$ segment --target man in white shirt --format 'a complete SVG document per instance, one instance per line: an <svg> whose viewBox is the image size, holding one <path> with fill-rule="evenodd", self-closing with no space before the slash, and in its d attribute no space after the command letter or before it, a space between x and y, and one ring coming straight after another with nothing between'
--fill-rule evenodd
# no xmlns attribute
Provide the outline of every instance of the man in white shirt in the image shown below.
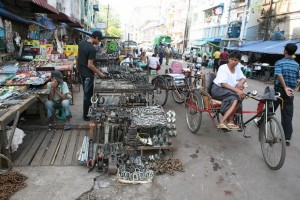
<svg viewBox="0 0 300 200"><path fill-rule="evenodd" d="M157 69L157 67L159 64L159 58L155 56L157 55L155 54L152 55L152 56L148 58L148 67L152 69Z"/></svg>
<svg viewBox="0 0 300 200"><path fill-rule="evenodd" d="M233 122L234 114L236 113L240 106L241 101L246 97L243 91L244 85L246 82L246 78L238 65L240 61L241 57L241 52L235 51L230 53L228 63L220 66L216 77L213 82L214 82L211 91L211 95L214 99L222 101L222 103L220 111L223 116L218 127L219 128L225 130L230 130L240 128Z"/></svg>

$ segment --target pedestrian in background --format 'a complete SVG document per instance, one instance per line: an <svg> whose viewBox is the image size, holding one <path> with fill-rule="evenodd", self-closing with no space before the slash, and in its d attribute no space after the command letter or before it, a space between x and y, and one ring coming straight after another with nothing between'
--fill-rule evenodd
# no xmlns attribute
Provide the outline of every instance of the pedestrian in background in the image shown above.
<svg viewBox="0 0 300 200"><path fill-rule="evenodd" d="M224 64L227 64L228 63L228 59L229 55L227 48L224 48L224 50L220 55L220 66Z"/></svg>
<svg viewBox="0 0 300 200"><path fill-rule="evenodd" d="M297 45L293 43L288 43L284 49L284 55L285 57L275 63L275 75L278 76L274 86L275 92L280 92L283 102L283 106L280 106L281 110L281 123L285 134L286 144L288 146L290 146L290 142L293 131L292 121L293 117L294 105L293 106L294 96L293 92L297 85L297 80L299 77L299 64L294 60L292 56L294 55L297 50ZM278 100L276 104L274 105L276 110L280 104L282 100Z"/></svg>
<svg viewBox="0 0 300 200"><path fill-rule="evenodd" d="M101 31L95 31L88 40L81 41L79 44L78 55L78 69L83 87L84 94L83 103L83 118L86 122L90 120L88 116L89 107L91 106L91 98L93 95L94 82L94 78L95 74L99 76L101 78L105 78L105 76L100 70L96 68L93 62L95 60L96 56L96 50L94 46L94 45L98 45L103 37Z"/></svg>
<svg viewBox="0 0 300 200"><path fill-rule="evenodd" d="M167 48L165 50L166 66L167 64L168 66L169 60L172 54L172 50L170 44L168 44Z"/></svg>
<svg viewBox="0 0 300 200"><path fill-rule="evenodd" d="M161 42L159 48L158 46L159 59L160 67L162 64L165 50L162 43Z"/></svg>
<svg viewBox="0 0 300 200"><path fill-rule="evenodd" d="M219 50L220 49L216 49L216 51L213 55L214 59L214 63L213 72L217 72L219 67L219 62L220 54L221 54Z"/></svg>

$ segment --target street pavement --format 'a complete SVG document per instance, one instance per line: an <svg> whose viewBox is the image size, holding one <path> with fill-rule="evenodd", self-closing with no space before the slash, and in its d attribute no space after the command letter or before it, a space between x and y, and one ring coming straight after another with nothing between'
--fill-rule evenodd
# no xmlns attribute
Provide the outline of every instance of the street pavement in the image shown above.
<svg viewBox="0 0 300 200"><path fill-rule="evenodd" d="M10 200L48 200L97 199L102 200L106 199L119 200L192 200L221 200L226 199L235 200L295 200L300 199L300 135L299 131L300 127L299 119L300 115L299 109L300 105L300 92L295 92L295 109L293 122L294 132L290 147L287 147L286 158L284 165L280 170L274 171L268 168L263 158L258 139L258 129L254 123L250 123L246 130L246 134L252 138L244 138L243 133L237 132L226 133L217 131L207 114L203 114L201 127L197 134L193 134L187 129L184 106L176 103L170 94L165 110L175 110L177 119L177 151L167 153L182 161L185 172L176 172L174 176L166 175L157 175L151 184L126 185L117 183L115 177L106 174L95 172L88 173L87 167L19 167L13 169L20 171L29 177L27 181L28 186L14 195ZM249 91L256 90L261 94L267 85L256 80L248 80L249 87L244 90ZM256 100L245 100L243 108L256 110ZM280 110L276 115L280 120ZM164 72L165 64L160 72ZM94 188L94 177L96 185Z"/></svg>

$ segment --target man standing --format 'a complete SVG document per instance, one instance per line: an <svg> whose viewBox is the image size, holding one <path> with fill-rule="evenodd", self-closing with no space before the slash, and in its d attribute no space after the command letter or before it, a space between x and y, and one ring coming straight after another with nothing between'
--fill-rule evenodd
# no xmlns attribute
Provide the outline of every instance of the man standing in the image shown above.
<svg viewBox="0 0 300 200"><path fill-rule="evenodd" d="M169 43L167 47L165 50L166 64L167 66L169 62L169 60L170 59L172 52L172 50Z"/></svg>
<svg viewBox="0 0 300 200"><path fill-rule="evenodd" d="M293 131L292 123L293 115L293 109L294 111L293 102L294 98L293 93L295 88L297 84L297 80L299 75L299 65L292 57L297 50L297 45L293 43L289 43L285 46L284 53L285 57L275 63L275 75L278 76L274 86L275 92L280 92L281 96L283 100L283 107L280 106L281 110L281 123L285 134L286 144L288 146L290 146L290 141ZM279 106L280 100L275 104L275 110Z"/></svg>
<svg viewBox="0 0 300 200"><path fill-rule="evenodd" d="M229 55L227 48L224 48L224 50L220 55L220 65L227 64L228 63L228 59Z"/></svg>
<svg viewBox="0 0 300 200"><path fill-rule="evenodd" d="M51 82L47 82L47 90L48 98L45 102L45 106L47 113L47 117L50 119L49 126L51 128L55 127L56 123L56 121L55 110L58 109L62 108L64 111L66 118L65 127L64 125L64 130L68 130L72 128L71 127L70 119L72 116L72 114L70 110L70 99L71 97L69 89L67 83L63 81L63 77L61 72L59 71L52 71L51 74Z"/></svg>
<svg viewBox="0 0 300 200"><path fill-rule="evenodd" d="M213 72L217 72L219 67L219 63L220 53L219 49L216 49L216 51L213 55L214 59L214 63Z"/></svg>
<svg viewBox="0 0 300 200"><path fill-rule="evenodd" d="M87 117L90 105L91 107L91 98L93 94L94 81L94 77L95 73L97 75L101 78L105 78L105 75L99 70L95 67L93 61L95 60L96 54L96 49L95 49L94 45L98 45L99 43L103 37L101 32L99 31L95 31L88 40L81 41L79 44L78 57L78 69L83 87L84 94L83 105L83 118L86 122L90 120L88 116Z"/></svg>
<svg viewBox="0 0 300 200"><path fill-rule="evenodd" d="M164 55L164 51L165 51L162 43L160 43L160 46L158 48L159 58L159 62L161 66L162 64Z"/></svg>

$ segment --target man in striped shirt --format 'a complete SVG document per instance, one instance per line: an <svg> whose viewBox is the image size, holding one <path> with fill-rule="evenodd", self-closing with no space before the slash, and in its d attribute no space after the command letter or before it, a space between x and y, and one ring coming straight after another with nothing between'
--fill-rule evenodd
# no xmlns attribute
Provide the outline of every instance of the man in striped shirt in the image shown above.
<svg viewBox="0 0 300 200"><path fill-rule="evenodd" d="M299 65L292 57L297 50L297 45L293 43L289 43L285 46L284 53L284 58L276 62L275 67L275 75L278 76L274 86L275 92L280 92L282 98L284 102L283 107L281 107L281 123L285 134L286 144L288 146L290 146L290 141L293 131L292 121L294 108L293 103L294 97L293 93L295 88L297 84L297 80L299 75ZM277 109L280 102L275 103L275 109Z"/></svg>

